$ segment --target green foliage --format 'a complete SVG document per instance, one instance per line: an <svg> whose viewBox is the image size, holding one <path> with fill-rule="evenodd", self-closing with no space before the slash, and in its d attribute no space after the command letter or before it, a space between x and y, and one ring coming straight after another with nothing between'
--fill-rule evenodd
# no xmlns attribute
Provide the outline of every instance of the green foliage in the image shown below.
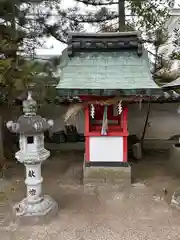
<svg viewBox="0 0 180 240"><path fill-rule="evenodd" d="M166 1L158 0L138 0L136 1L133 0L129 1L129 6L128 6L131 11L131 14L137 16L137 18L136 22L138 27L147 32L148 32L148 34L153 32L157 30L157 29L164 28L164 24L167 19L169 16L169 7L172 3L172 0L164 0Z"/></svg>
<svg viewBox="0 0 180 240"><path fill-rule="evenodd" d="M43 76L43 73L49 76L52 76L52 71L57 70L52 65L58 63L53 58L48 66L46 62L36 61L28 56L32 55L34 48L37 48L39 44L38 37L43 36L43 26L40 32L40 26L34 20L34 16L29 15L32 13L32 9L38 9L40 2L42 6L42 1L39 1L39 3L33 1L13 0L0 1L0 16L1 20L0 27L0 92L4 91L7 97L11 101L15 97L21 92L27 89L32 86L36 86L36 80L40 86L41 82L41 88L43 88L45 84L43 80L39 81L39 75ZM25 5L22 3L26 3ZM52 60L53 64L51 64Z"/></svg>
<svg viewBox="0 0 180 240"><path fill-rule="evenodd" d="M173 43L172 41L174 49L171 55L170 54L170 59L173 60L180 60L180 19L177 24L177 26L174 30Z"/></svg>

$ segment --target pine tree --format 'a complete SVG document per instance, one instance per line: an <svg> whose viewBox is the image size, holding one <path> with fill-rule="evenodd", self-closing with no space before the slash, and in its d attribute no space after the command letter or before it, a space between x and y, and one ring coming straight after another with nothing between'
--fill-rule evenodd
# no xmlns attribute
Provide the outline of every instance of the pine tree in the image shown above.
<svg viewBox="0 0 180 240"><path fill-rule="evenodd" d="M7 130L3 120L3 108L11 110L13 104L13 100L22 92L28 89L33 83L33 87L37 82L41 87L41 92L43 92L44 82L39 75L41 73L49 71L50 73L50 69L47 69L47 65L31 58L33 54L34 49L39 45L38 38L42 36L42 32L39 31L34 20L30 15L32 11L39 3L30 2L19 0L8 0L0 2L0 16L1 20L0 25L0 95L1 105L0 128L0 162L4 161L4 153L3 144L4 142L5 151L5 157L12 156L13 152L12 145L12 139L8 131L6 131L5 138L3 143L2 135L3 130ZM0 165L1 168L1 162Z"/></svg>
<svg viewBox="0 0 180 240"><path fill-rule="evenodd" d="M11 100L21 91L28 88L30 83L41 82L42 88L44 79L42 79L43 73L48 73L48 78L52 77L52 72L56 70L55 68L58 63L55 59L51 59L49 65L51 65L48 69L46 61L41 62L35 59L34 50L36 48L40 45L38 38L44 36L44 32L40 30L40 23L37 24L36 17L39 15L34 16L30 15L40 6L40 3L42 7L42 1L36 2L33 0L28 2L24 0L7 0L0 3L0 18L4 20L0 24L0 52L3 57L0 60L0 84L2 85L3 89L6 88L8 97ZM50 67L54 64L54 68ZM7 64L9 64L9 69ZM41 73L41 76L38 75Z"/></svg>

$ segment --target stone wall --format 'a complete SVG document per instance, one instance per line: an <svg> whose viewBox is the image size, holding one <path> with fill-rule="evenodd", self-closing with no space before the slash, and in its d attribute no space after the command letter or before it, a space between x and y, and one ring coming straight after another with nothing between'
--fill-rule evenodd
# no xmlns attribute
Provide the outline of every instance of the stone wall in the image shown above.
<svg viewBox="0 0 180 240"><path fill-rule="evenodd" d="M175 103L171 103L167 104L152 104L148 123L148 127L146 133L146 139L168 139L174 135L180 134L180 116L177 112L177 109L179 104ZM128 120L129 118L129 125L128 123L129 132L133 134L138 134L136 135L141 136L146 116L147 108L147 104L143 104L142 106L142 110L140 112L138 104L135 104L130 106Z"/></svg>

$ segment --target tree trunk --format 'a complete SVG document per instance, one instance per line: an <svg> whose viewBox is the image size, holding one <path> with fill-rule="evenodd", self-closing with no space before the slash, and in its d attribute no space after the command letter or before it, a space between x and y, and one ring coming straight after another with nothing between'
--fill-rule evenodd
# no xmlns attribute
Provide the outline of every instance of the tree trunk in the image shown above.
<svg viewBox="0 0 180 240"><path fill-rule="evenodd" d="M143 133L141 139L141 148L143 152L144 149L144 140L145 136L148 123L150 113L151 107L151 102L149 99L148 103L148 107L146 116L145 125L144 123Z"/></svg>
<svg viewBox="0 0 180 240"><path fill-rule="evenodd" d="M125 0L119 0L118 6L119 10L119 30L120 32L124 32L125 30Z"/></svg>
<svg viewBox="0 0 180 240"><path fill-rule="evenodd" d="M3 139L3 123L2 116L0 116L0 166L4 161L4 154Z"/></svg>

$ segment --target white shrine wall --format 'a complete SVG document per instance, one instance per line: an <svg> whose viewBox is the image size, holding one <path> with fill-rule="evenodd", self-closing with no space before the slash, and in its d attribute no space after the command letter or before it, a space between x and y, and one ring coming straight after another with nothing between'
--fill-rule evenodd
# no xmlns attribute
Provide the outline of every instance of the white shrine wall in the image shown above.
<svg viewBox="0 0 180 240"><path fill-rule="evenodd" d="M89 146L90 156L89 160L92 162L97 162L95 161L102 162L107 162L111 161L116 162L123 162L123 137L119 137L117 136L113 137L109 137L103 136L105 137L90 137L89 142Z"/></svg>

